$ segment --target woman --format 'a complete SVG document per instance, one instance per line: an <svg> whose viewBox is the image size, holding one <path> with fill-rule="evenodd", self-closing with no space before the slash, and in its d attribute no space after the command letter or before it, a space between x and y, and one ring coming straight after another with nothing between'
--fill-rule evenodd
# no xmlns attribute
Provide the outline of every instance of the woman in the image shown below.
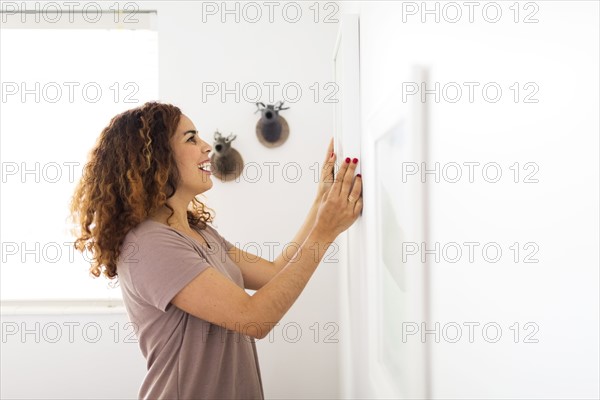
<svg viewBox="0 0 600 400"><path fill-rule="evenodd" d="M102 132L85 167L71 204L71 212L77 224L75 247L82 252L86 247L94 256L90 272L95 276L118 277L128 315L136 328L140 348L147 361L147 373L139 392L139 398L229 398L264 398L255 340L264 338L285 314L301 293L330 244L357 219L362 209L361 178L354 176L357 160L343 162L334 180L332 179L335 157L330 143L314 205L294 240L298 249L291 259L282 254L273 262L245 253L226 240L209 224L213 217L196 197L213 186L208 162L211 146L200 138L192 121L173 105L151 102L116 116ZM257 290L252 297L243 289Z"/></svg>

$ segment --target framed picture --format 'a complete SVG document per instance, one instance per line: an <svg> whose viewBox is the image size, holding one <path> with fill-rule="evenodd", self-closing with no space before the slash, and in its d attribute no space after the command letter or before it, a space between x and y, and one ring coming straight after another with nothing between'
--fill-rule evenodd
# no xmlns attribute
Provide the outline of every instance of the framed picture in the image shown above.
<svg viewBox="0 0 600 400"><path fill-rule="evenodd" d="M364 255L360 245L364 240L361 217L351 227L336 239L340 290L340 354L341 397L354 397L361 378L366 374L363 369L366 364L366 351L364 342L366 314L365 300L366 292L364 277ZM336 152L338 168L346 157L356 157L360 160L355 173L361 173L362 165L359 92L360 85L359 66L360 59L359 50L359 19L357 14L342 14L339 18L338 32L332 56L333 76L337 91L336 101L334 105L334 151Z"/></svg>
<svg viewBox="0 0 600 400"><path fill-rule="evenodd" d="M401 87L390 87L389 94L363 124L360 118L359 33L359 20L357 15L345 14L340 16L340 25L333 53L333 74L338 90L337 102L334 109L334 143L338 164L346 157L359 157L357 172L363 174L363 215L335 241L339 246L340 300L340 322L342 397L357 397L366 390L375 397L400 398L427 398L427 351L419 336L403 344L402 337L403 323L409 322L418 324L426 320L425 268L418 257L402 262L402 242L423 242L425 237L426 197L425 188L418 178L403 184L400 172L400 162L413 162L419 165L425 158L426 116L424 106L415 95L403 103ZM425 80L424 69L417 68L397 80L420 82Z"/></svg>
<svg viewBox="0 0 600 400"><path fill-rule="evenodd" d="M424 398L428 397L427 351L426 344L420 340L421 323L427 321L426 265L422 263L419 255L405 256L404 251L410 246L420 246L426 239L426 185L420 180L420 174L411 175L409 180L403 173L403 167L412 170L426 160L426 114L424 104L418 95L402 99L403 87L393 87L367 121L363 143L369 169L364 173L375 181L365 190L365 212L370 217L365 220L368 237L374 238L367 249L367 259L371 261L368 267L371 272L367 275L368 333L368 361L370 377L375 387L380 388L380 395L401 398ZM423 68L415 68L401 81L406 82L424 82L426 78ZM416 326L419 334L408 336L407 332L413 332Z"/></svg>

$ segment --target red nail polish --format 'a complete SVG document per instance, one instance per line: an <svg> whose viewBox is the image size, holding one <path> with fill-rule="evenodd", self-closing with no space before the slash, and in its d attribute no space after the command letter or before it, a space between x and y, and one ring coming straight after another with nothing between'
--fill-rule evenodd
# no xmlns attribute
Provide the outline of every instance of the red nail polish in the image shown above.
<svg viewBox="0 0 600 400"><path fill-rule="evenodd" d="M352 160L355 165L358 161L358 159L357 158L353 158L353 160Z"/></svg>
<svg viewBox="0 0 600 400"><path fill-rule="evenodd" d="M357 177L361 177L361 174L357 174Z"/></svg>
<svg viewBox="0 0 600 400"><path fill-rule="evenodd" d="M350 163L351 160L348 156L345 160L346 163Z"/></svg>
<svg viewBox="0 0 600 400"><path fill-rule="evenodd" d="M332 152L330 157L333 157L334 153L335 152Z"/></svg>

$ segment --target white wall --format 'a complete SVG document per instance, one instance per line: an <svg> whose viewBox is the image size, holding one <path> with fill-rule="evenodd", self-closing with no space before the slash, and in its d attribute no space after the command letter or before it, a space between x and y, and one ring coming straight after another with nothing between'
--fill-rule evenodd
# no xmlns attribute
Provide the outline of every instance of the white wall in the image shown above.
<svg viewBox="0 0 600 400"><path fill-rule="evenodd" d="M425 339L431 350L430 395L435 398L599 398L598 297L598 136L599 6L597 2L536 1L538 24L513 23L510 2L500 2L504 17L496 25L482 20L483 1L476 10L474 23L465 22L467 9L462 6L463 20L452 25L442 18L436 24L431 14L423 24L419 14L402 19L409 2L375 2L343 3L342 10L360 13L361 83L361 118L364 123L384 98L397 88L413 65L427 67L430 83L469 82L497 82L504 92L497 104L483 100L479 89L474 102L469 104L466 91L462 100L454 104L442 98L438 104L428 95L429 129L429 163L497 162L504 176L496 185L483 180L480 167L472 184L464 176L458 184L426 178L430 196L428 248L452 242L480 242L473 264L463 259L455 264L443 260L430 263L430 328L436 324L480 322L472 344L465 325L462 339L453 344L441 337L437 344L431 334ZM514 103L509 87L515 83L535 82L539 87L536 104ZM485 262L480 253L483 243L497 242L504 254L498 263ZM365 379L345 389L344 395L373 396L378 390ZM480 328L490 321L502 327L502 337L496 344L484 341ZM538 263L523 263L525 242L535 242L539 246ZM538 164L537 183L522 183L525 162ZM526 322L534 322L540 329L534 336L539 343L523 343ZM516 162L521 164L520 183L512 182L513 171L508 168ZM515 263L510 247L515 241L521 244L520 262ZM511 325L520 322L519 343L514 343ZM362 365L353 365L354 377L368 374ZM521 10L521 19L533 9Z"/></svg>
<svg viewBox="0 0 600 400"><path fill-rule="evenodd" d="M138 389L145 374L146 365L127 317L122 309L113 312L81 306L64 305L39 306L16 309L2 315L2 320L1 397L8 399L80 399L84 398L129 399L137 398Z"/></svg>
<svg viewBox="0 0 600 400"><path fill-rule="evenodd" d="M282 16L283 2L275 10L273 24L267 21L268 9L264 8L261 22L254 24L241 20L237 24L231 14L223 24L218 13L202 21L202 5L194 2L138 2L139 9L158 9L160 100L178 105L193 121L204 139L210 139L217 128L225 134L238 134L233 146L240 151L246 163L256 166L237 183L222 183L217 180L204 199L216 212L215 224L223 236L252 253L271 259L281 252L283 244L291 240L303 221L317 190L316 163L322 163L333 130L332 104L324 101L326 95L332 92L324 86L331 81L331 56L338 24L321 22L331 10L322 9L316 24L310 3L301 3L302 17L298 23L287 22ZM302 295L269 337L257 342L266 398L338 398L338 343L330 342L342 339L338 330L337 273L335 264L322 264L313 276ZM89 344L82 339L74 343L36 344L30 335L25 344L12 340L2 345L2 398L83 398L91 396L106 398L135 398L146 365L136 345L108 342ZM295 103L285 103L292 108L282 113L290 125L290 137L283 146L273 149L264 148L255 137L255 126L260 114L254 114L256 106L242 98L237 102L231 94L222 102L219 96L202 97L203 82L226 83L227 90L255 82L265 91L259 101L266 103L282 100L281 88L287 84L301 88L302 94ZM83 321L91 316L74 315L64 316L60 315L4 315L3 321L33 326L38 321ZM115 314L108 317L92 317L106 327L117 321L124 323L126 315ZM275 83L275 97L269 100L266 82ZM269 180L269 163L275 163L273 180ZM289 169L283 174L285 163L298 163ZM291 88L288 96L293 100L295 92ZM276 253L269 254L269 246L274 246ZM320 88L315 98L314 83ZM301 173L299 180L295 181L296 171ZM294 10L289 10L290 19L294 17Z"/></svg>

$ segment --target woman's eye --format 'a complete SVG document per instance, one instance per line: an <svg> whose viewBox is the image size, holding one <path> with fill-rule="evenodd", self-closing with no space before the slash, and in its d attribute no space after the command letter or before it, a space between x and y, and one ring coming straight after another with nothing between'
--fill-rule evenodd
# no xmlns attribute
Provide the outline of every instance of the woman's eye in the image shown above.
<svg viewBox="0 0 600 400"><path fill-rule="evenodd" d="M190 140L194 142L195 144L196 141L195 136L193 136L189 138L188 141L189 143Z"/></svg>

